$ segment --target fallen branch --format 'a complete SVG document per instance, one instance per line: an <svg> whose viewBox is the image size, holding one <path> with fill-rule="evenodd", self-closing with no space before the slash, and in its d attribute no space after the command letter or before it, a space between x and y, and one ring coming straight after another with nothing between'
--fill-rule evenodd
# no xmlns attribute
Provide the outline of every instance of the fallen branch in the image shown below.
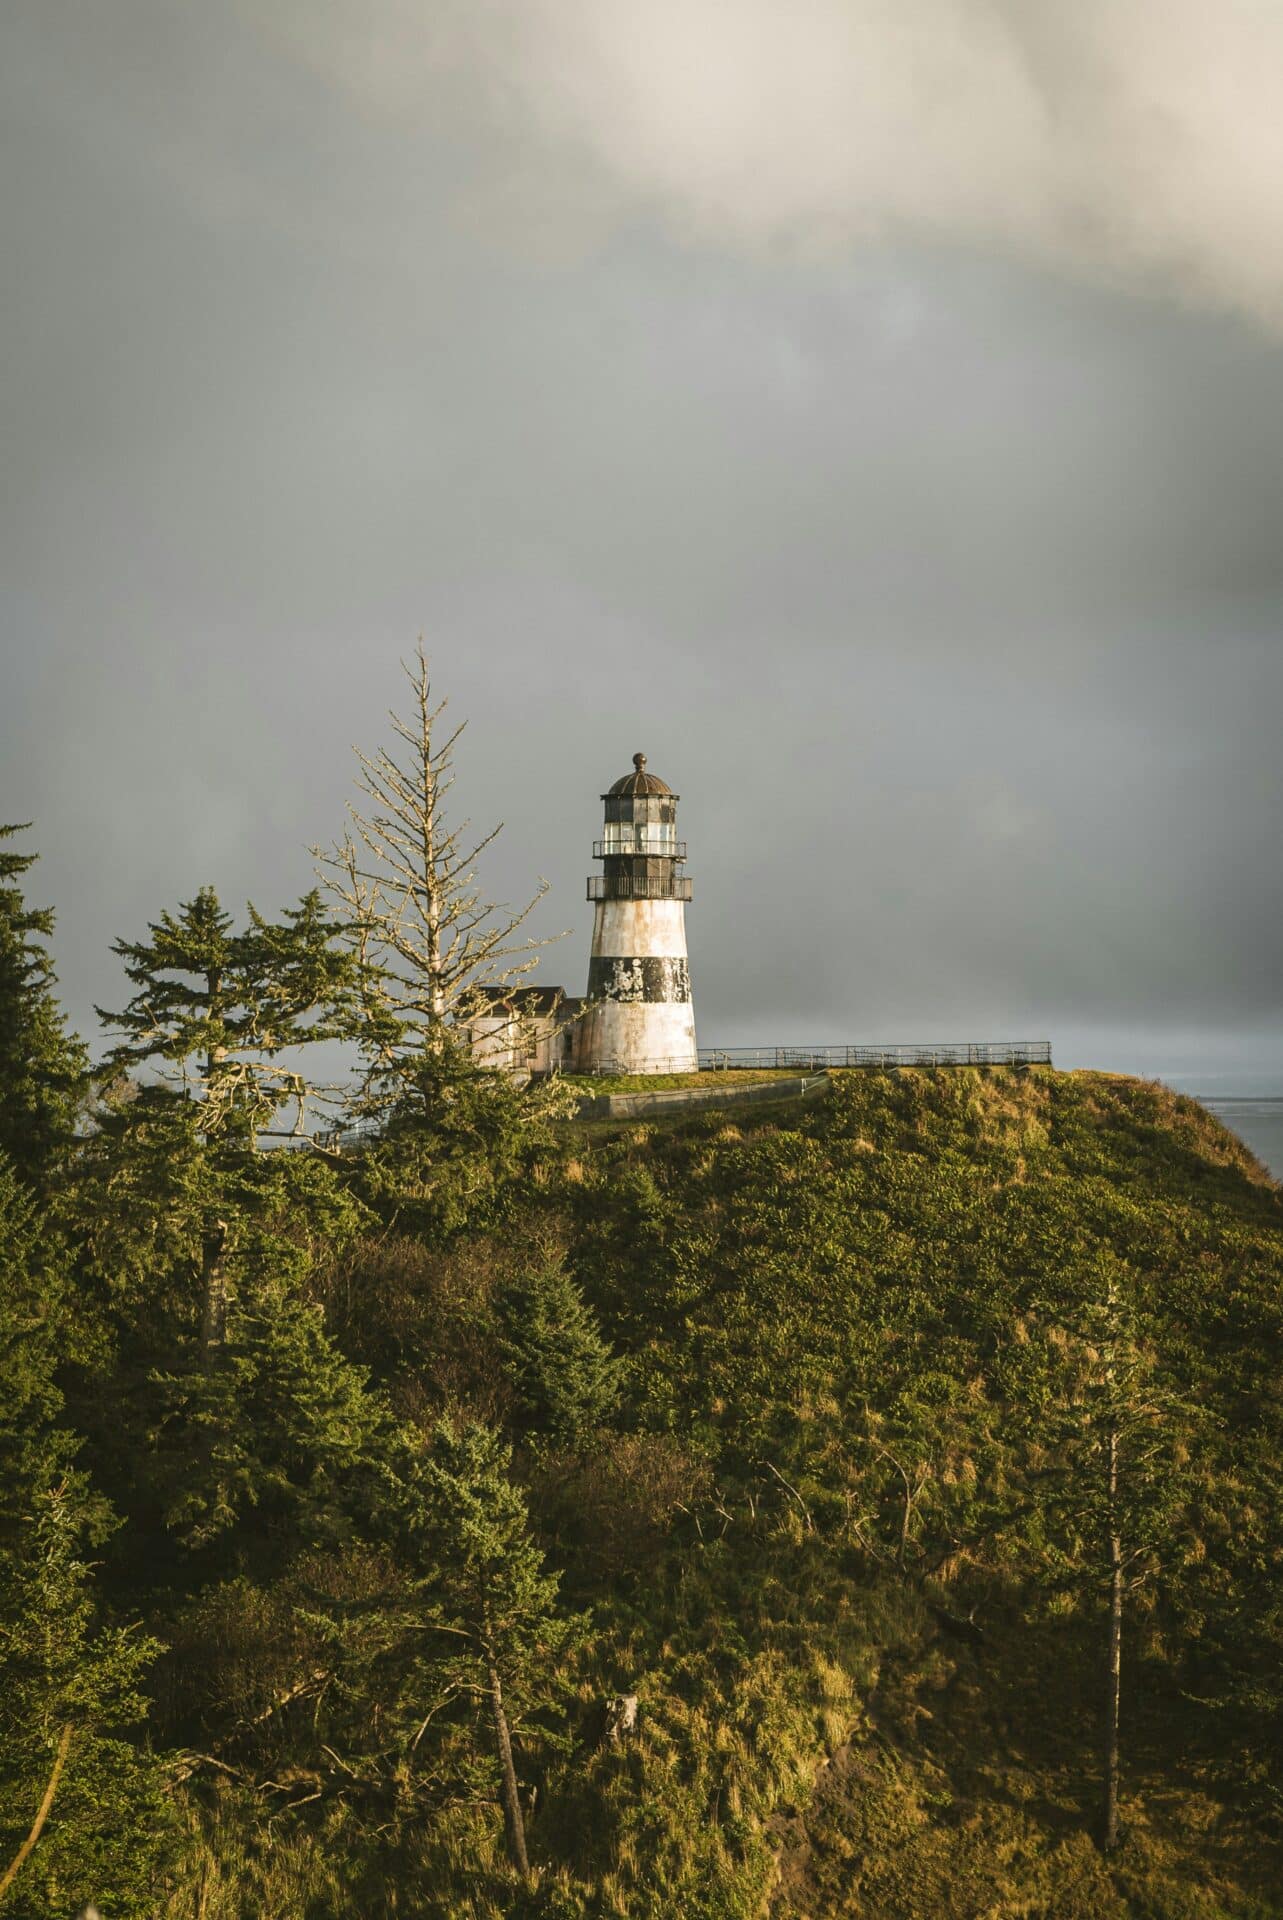
<svg viewBox="0 0 1283 1920"><path fill-rule="evenodd" d="M810 1533L814 1531L813 1520L809 1509L797 1489L791 1485L769 1460L764 1459L759 1463L764 1466L797 1503L804 1518L806 1532Z"/></svg>
<svg viewBox="0 0 1283 1920"><path fill-rule="evenodd" d="M171 1764L175 1784L183 1784L202 1766L212 1767L234 1778L241 1778L242 1770L232 1766L212 1755L189 1751L178 1756Z"/></svg>
<svg viewBox="0 0 1283 1920"><path fill-rule="evenodd" d="M228 1740L235 1739L240 1733L258 1727L282 1709L320 1683L330 1677L330 1670L325 1667L318 1667L275 1696L265 1708L250 1719L241 1721Z"/></svg>

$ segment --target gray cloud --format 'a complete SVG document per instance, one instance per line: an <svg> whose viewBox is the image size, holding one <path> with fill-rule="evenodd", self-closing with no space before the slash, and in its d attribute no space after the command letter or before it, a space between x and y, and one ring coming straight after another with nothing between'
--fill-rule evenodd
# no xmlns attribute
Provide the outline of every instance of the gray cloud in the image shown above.
<svg viewBox="0 0 1283 1920"><path fill-rule="evenodd" d="M1007 248L1068 269L1239 308L1277 325L1283 317L1283 271L1276 240L1283 222L1283 127L1276 109L1283 64L1283 15L1255 0L1075 0L939 0L917 8L889 0L601 0L495 0L431 6L388 0L373 12L355 0L276 0L271 28L369 110L410 122L463 81L494 132L600 170L617 192L650 205L691 241L835 250L889 233Z"/></svg>
<svg viewBox="0 0 1283 1920"><path fill-rule="evenodd" d="M780 183L750 146L737 196L726 145L696 168L690 104L655 105L665 76L707 102L712 128L752 129L735 69L719 112L672 37L732 16L658 7L624 86L618 12L480 9L464 15L416 8L217 9L176 0L126 0L111 9L47 0L13 10L4 88L3 629L0 814L37 820L44 892L60 909L59 967L77 1020L117 991L107 943L206 881L268 907L309 883L306 845L340 830L352 742L373 743L399 690L396 661L424 631L467 734L458 792L478 819L508 818L491 879L513 899L542 871L554 884L543 925L575 928L547 969L575 989L586 971L585 876L601 790L640 746L680 791L697 892L690 923L698 1014L708 1039L891 1037L1031 1027L1112 1048L1116 1032L1279 1034L1283 944L1278 723L1283 706L1283 382L1267 284L1271 255L1245 231L1283 177L1267 164L1275 117L1254 103L1271 55L1264 37L1220 166L1243 168L1239 209L1217 238L1171 223L1175 173L1120 177L1111 231L1152 239L1069 248L1036 179L1028 245L1009 218L918 217L947 135L993 183L1006 123L973 104L921 128L920 184L859 214L849 156L828 214L804 194L803 152ZM1062 74L1053 123L1143 113L1142 62L1104 56L1143 16L1122 5L1007 63ZM921 56L887 28L887 125L922 96ZM819 11L798 9L790 124L809 118ZM1230 5L1209 99L1265 19ZM1016 29L995 10L973 56L958 24L938 58L996 60ZM745 9L753 73L771 70L775 14ZM1191 205L1213 159L1184 131ZM1147 86L1157 102L1179 95L1170 52ZM675 127L666 173L646 158L668 114Z"/></svg>

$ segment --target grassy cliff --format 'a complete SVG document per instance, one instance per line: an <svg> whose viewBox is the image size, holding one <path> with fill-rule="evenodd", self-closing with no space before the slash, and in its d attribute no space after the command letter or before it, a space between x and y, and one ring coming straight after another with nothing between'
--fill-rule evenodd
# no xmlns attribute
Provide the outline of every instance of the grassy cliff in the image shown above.
<svg viewBox="0 0 1283 1920"><path fill-rule="evenodd" d="M1240 1606L1278 1620L1256 1580L1279 1546L1269 1506L1283 1274L1279 1195L1240 1146L1198 1107L1158 1089L1100 1075L908 1074L844 1077L820 1110L624 1135L585 1166L571 1236L577 1271L633 1366L647 1429L675 1437L704 1496L682 1504L687 1535L667 1601L646 1581L648 1638L611 1667L643 1694L651 1727L634 1762L667 1812L671 1855L625 1856L636 1879L617 1910L638 1910L667 1871L673 1899L691 1911L750 1911L764 1888L781 1914L1201 1913L1266 1911L1278 1864L1266 1833L1254 1652L1234 1643ZM1063 1353L1082 1266L1104 1246L1123 1264L1137 1342L1174 1405L1146 1437L1181 1483L1136 1571L1124 1646L1125 1840L1109 1861L1095 1849L1102 1607L1089 1526L1060 1539L1045 1510L1067 1434L1052 1370L1023 1364L1041 1344ZM1089 1393L1078 1369L1058 1383L1071 1417ZM1085 1432L1068 1467L1086 1483L1096 1468ZM1254 1669L1246 1687L1228 1677L1237 1657ZM632 1803L608 1775L607 1806Z"/></svg>
<svg viewBox="0 0 1283 1920"><path fill-rule="evenodd" d="M90 1899L108 1920L809 1920L1066 1916L1068 1920L1224 1920L1283 1913L1283 1490L1283 1200L1260 1166L1200 1107L1156 1087L1099 1075L963 1070L836 1074L822 1097L582 1123L557 1110L557 1089L519 1089L442 1050L358 1152L262 1151L179 1087L108 1099L27 1178L0 1163L0 1894L6 1920L64 1920Z"/></svg>
<svg viewBox="0 0 1283 1920"><path fill-rule="evenodd" d="M508 1431L535 1529L581 1631L557 1669L562 1703L518 1737L535 1886L522 1893L507 1876L498 1813L484 1792L449 1797L389 1866L332 1804L276 1816L265 1848L260 1804L225 1782L184 1801L189 1850L166 1909L171 1916L339 1914L739 1916L1072 1916L1191 1920L1279 1914L1280 1496L1283 1203L1259 1164L1202 1108L1159 1087L1104 1075L966 1071L839 1075L823 1102L590 1130L564 1125L493 1218L440 1247L393 1230L367 1236L313 1278L335 1336L406 1416L467 1412ZM623 1367L622 1398L586 1443L551 1439L499 1360L495 1315L513 1274L548 1261L570 1278ZM1120 1845L1099 1849L1105 1596L1102 1529L1124 1535ZM639 1696L639 1731L617 1743L605 1737L602 1703L621 1691ZM1122 1486L1105 1515L1100 1465L1106 1426L1121 1436ZM243 1662L247 1627L205 1614L204 1638Z"/></svg>

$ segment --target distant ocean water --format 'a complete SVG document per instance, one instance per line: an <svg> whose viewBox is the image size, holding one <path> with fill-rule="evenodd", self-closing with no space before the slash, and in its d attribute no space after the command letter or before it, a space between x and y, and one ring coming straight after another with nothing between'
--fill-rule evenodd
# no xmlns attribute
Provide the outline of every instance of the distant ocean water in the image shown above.
<svg viewBox="0 0 1283 1920"><path fill-rule="evenodd" d="M1283 1181L1283 1095L1248 1095L1236 1096L1201 1094L1191 1087L1192 1092L1236 1134L1263 1163L1277 1180Z"/></svg>
<svg viewBox="0 0 1283 1920"><path fill-rule="evenodd" d="M1242 1140L1278 1181L1283 1182L1283 1093L1278 1072L1217 1071L1160 1072L1155 1075L1172 1088L1196 1098Z"/></svg>

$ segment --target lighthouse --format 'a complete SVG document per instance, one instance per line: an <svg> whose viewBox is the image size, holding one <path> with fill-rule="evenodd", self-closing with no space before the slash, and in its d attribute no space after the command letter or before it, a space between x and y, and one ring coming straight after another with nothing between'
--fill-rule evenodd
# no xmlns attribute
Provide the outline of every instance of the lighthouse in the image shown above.
<svg viewBox="0 0 1283 1920"><path fill-rule="evenodd" d="M577 1066L584 1072L657 1073L696 1070L698 1063L683 906L691 899L692 882L680 872L687 850L676 834L677 797L664 781L646 770L646 755L636 753L633 772L616 781L604 795L604 836L592 849L604 871L587 879L587 897L595 906L586 1006L578 1035Z"/></svg>

